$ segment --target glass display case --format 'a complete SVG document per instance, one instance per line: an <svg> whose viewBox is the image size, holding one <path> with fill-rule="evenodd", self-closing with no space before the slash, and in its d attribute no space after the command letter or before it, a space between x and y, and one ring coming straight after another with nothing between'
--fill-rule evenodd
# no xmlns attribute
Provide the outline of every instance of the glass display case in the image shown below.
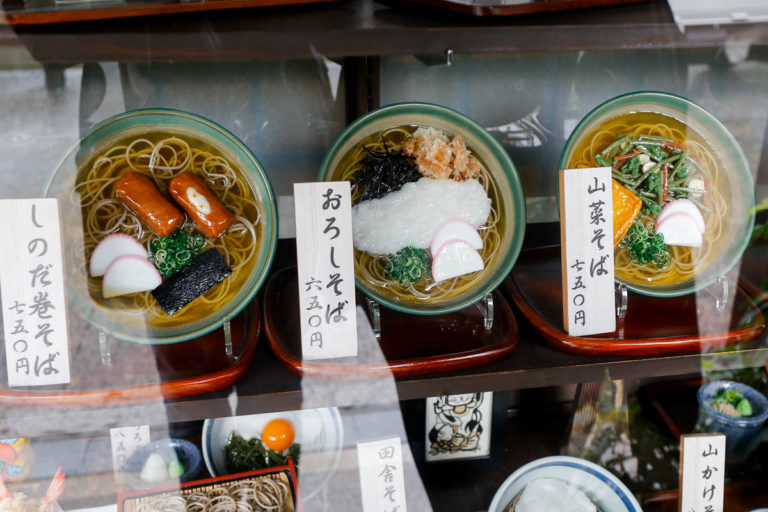
<svg viewBox="0 0 768 512"><path fill-rule="evenodd" d="M0 474L0 509L229 512L286 511L470 511L552 510L677 511L683 471L681 435L725 433L721 511L742 512L768 508L768 348L766 334L768 223L768 26L735 9L732 24L684 26L665 0L606 2L543 0L516 11L491 2L249 1L176 2L4 0L0 18L0 205L3 346L0 356ZM451 136L461 135L482 168L492 211L473 226L488 244L486 219L498 214L500 264L484 260L497 274L473 284L471 301L430 314L359 284L355 293L356 355L321 360L302 357L300 285L297 275L295 184L337 179L335 153L366 143L385 117L404 112L390 127L433 124ZM687 201L706 222L697 244L734 260L720 267L697 267L684 291L648 293L620 277L615 287L615 332L576 337L564 326L562 273L559 172L576 164L565 157L594 109L613 97L629 98L628 114L645 109L632 93L656 90L695 131L695 144L713 148L712 171L688 142L659 137L652 124L619 151L599 152L615 178L636 192L639 204L629 220L657 215L674 200ZM142 206L124 208L129 196L145 184L181 215L183 242L170 241ZM191 214L170 183L181 173L204 176L204 209ZM219 200L232 217L221 232L205 232L204 221ZM180 252L200 268L167 271L157 263ZM648 146L667 151L646 168L642 157ZM49 281L63 294L40 310ZM109 256L100 273L95 270L98 250ZM641 167L634 176L623 164L634 157ZM645 177L659 176L658 198ZM629 125L609 135L621 143ZM134 172L143 185L120 182ZM169 303L157 292L175 286ZM463 191L450 209L461 210Z"/></svg>

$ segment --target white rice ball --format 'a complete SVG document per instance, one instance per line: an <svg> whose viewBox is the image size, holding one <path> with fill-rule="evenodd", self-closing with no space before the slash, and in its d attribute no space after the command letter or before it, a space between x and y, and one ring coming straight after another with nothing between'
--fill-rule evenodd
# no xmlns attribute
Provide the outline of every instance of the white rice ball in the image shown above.
<svg viewBox="0 0 768 512"><path fill-rule="evenodd" d="M596 512L597 508L585 494L576 487L559 480L550 478L540 478L528 483L515 507L515 512L540 512L547 511L570 512Z"/></svg>
<svg viewBox="0 0 768 512"><path fill-rule="evenodd" d="M479 181L474 179L459 182L451 180L439 180L428 178L422 178L417 181L405 184L401 190L390 193L381 198L363 201L352 207L353 240L356 248L374 255L392 254L406 247L428 249L437 230L445 222L452 219L461 219L476 228L486 224L491 208L491 201Z"/></svg>

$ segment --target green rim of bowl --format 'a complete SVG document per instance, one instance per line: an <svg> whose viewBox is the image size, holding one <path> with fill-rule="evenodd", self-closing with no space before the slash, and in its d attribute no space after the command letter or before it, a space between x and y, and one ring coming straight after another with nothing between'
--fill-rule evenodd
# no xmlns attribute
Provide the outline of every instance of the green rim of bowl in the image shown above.
<svg viewBox="0 0 768 512"><path fill-rule="evenodd" d="M478 286L475 292L469 295L464 299L443 307L420 308L419 304L413 305L396 302L368 287L356 277L356 287L369 297L391 309L406 313L421 315L435 315L453 312L470 306L495 289L510 272L521 250L526 226L526 208L522 186L515 165L500 143L482 126L462 113L446 107L428 103L407 102L387 105L363 115L348 126L338 137L328 151L321 165L318 178L321 182L329 180L334 170L329 166L344 145L356 138L358 132L372 122L400 116L431 116L461 127L478 139L488 150L493 158L498 161L512 194L513 204L508 206L513 213L514 220L509 251L505 259L499 263L499 267L483 286ZM399 122L391 126L410 123Z"/></svg>
<svg viewBox="0 0 768 512"><path fill-rule="evenodd" d="M177 343L199 337L220 327L240 312L254 297L265 281L275 255L278 229L278 220L274 192L264 168L249 148L232 133L218 124L198 115L174 109L150 108L128 111L111 117L95 125L82 137L78 145L63 158L45 184L42 195L47 196L58 172L78 172L62 168L75 151L74 163L78 161L81 156L103 140L114 136L120 132L140 125L153 126L183 127L192 131L198 131L206 138L217 142L233 153L246 167L245 171L250 173L264 207L265 239L260 253L254 256L258 259L254 264L253 276L244 286L249 291L225 312L221 309L216 310L216 318L210 323L191 331L168 336L153 336L152 331L146 336L119 332L88 314L84 314L86 321L120 339L137 343L156 345ZM137 123L135 119L141 119L141 123Z"/></svg>
<svg viewBox="0 0 768 512"><path fill-rule="evenodd" d="M671 93L656 91L638 91L617 96L604 102L593 109L576 125L566 142L559 161L559 169L565 168L569 151L581 136L591 128L590 124L596 119L607 114L616 109L629 107L633 105L655 105L672 109L695 120L711 132L723 146L727 154L723 156L731 160L738 171L738 187L746 193L744 200L751 202L745 206L747 221L745 234L739 242L733 255L725 264L720 273L706 277L697 275L683 282L687 285L671 289L655 289L651 286L643 286L617 278L616 281L625 284L629 290L645 295L656 297L672 297L690 294L709 286L733 268L748 245L754 225L755 214L749 210L755 205L755 196L752 172L745 154L739 144L724 124L708 111L690 99ZM658 112L672 117L669 112ZM691 126L684 120L679 120L685 124ZM637 111L649 111L645 108Z"/></svg>

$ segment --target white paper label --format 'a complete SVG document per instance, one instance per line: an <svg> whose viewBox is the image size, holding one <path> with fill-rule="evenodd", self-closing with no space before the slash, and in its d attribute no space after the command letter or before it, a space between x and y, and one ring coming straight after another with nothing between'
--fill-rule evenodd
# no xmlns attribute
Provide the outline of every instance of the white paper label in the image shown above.
<svg viewBox="0 0 768 512"><path fill-rule="evenodd" d="M115 428L110 429L110 434L113 468L116 482L121 482L122 469L128 458L138 449L150 443L150 430L148 425L142 425L140 426L134 426Z"/></svg>
<svg viewBox="0 0 768 512"><path fill-rule="evenodd" d="M485 457L490 455L493 396L492 392L437 396L426 399L425 460L429 462L434 461Z"/></svg>
<svg viewBox="0 0 768 512"><path fill-rule="evenodd" d="M406 512L406 503L401 440L398 436L388 439L370 442L358 443L357 449L363 508L363 512Z"/></svg>
<svg viewBox="0 0 768 512"><path fill-rule="evenodd" d="M65 298L58 202L52 198L0 200L0 238L4 247L0 254L0 286L2 302L2 312L9 387L61 384L70 382L70 367L66 303Z"/></svg>
<svg viewBox="0 0 768 512"><path fill-rule="evenodd" d="M299 299L303 359L311 360L358 356L352 235L350 182L295 183L294 188L296 223Z"/></svg>
<svg viewBox="0 0 768 512"><path fill-rule="evenodd" d="M681 512L723 512L724 494L725 450L726 437L722 434L696 434L681 436L681 472L682 478L680 508Z"/></svg>
<svg viewBox="0 0 768 512"><path fill-rule="evenodd" d="M611 169L607 167L597 168L561 170L560 175L560 198L564 325L570 335L579 336L616 331L614 280L613 215Z"/></svg>

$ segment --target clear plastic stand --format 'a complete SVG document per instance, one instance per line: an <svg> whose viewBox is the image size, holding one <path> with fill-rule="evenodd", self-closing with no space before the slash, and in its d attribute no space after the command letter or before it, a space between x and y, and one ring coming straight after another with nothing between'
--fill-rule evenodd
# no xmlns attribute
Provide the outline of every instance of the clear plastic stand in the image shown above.
<svg viewBox="0 0 768 512"><path fill-rule="evenodd" d="M380 307L379 303L367 297L366 296L366 301L368 310L371 318L372 329L374 333L376 340L380 342L381 336L381 326Z"/></svg>
<svg viewBox="0 0 768 512"><path fill-rule="evenodd" d="M729 283L725 275L720 275L717 279L714 284L706 289L715 299L715 309L718 311L724 311L728 304L730 297L730 288ZM719 287L719 291L715 288L715 287Z"/></svg>
<svg viewBox="0 0 768 512"><path fill-rule="evenodd" d="M231 328L230 317L225 317L222 326L224 335L225 351L228 358L231 362L235 361L233 346Z"/></svg>
<svg viewBox="0 0 768 512"><path fill-rule="evenodd" d="M439 66L445 66L450 67L453 63L453 59L454 51L449 48L445 50L444 55L414 55L423 64L428 67Z"/></svg>
<svg viewBox="0 0 768 512"><path fill-rule="evenodd" d="M485 329L489 330L493 328L494 320L494 302L492 294L488 293L477 304L483 315L483 324ZM366 296L366 304L371 320L371 326L377 341L381 341L381 317L380 304Z"/></svg>
<svg viewBox="0 0 768 512"><path fill-rule="evenodd" d="M98 335L99 344L101 356L101 361L103 365L107 366L111 364L111 356L109 343L109 339L108 335L106 331L100 329Z"/></svg>
<svg viewBox="0 0 768 512"><path fill-rule="evenodd" d="M616 283L615 289L617 306L616 304L616 312L617 318L622 319L626 317L627 310L628 304L628 291L626 285L623 283Z"/></svg>
<svg viewBox="0 0 768 512"><path fill-rule="evenodd" d="M483 324L485 329L489 330L493 328L494 320L494 302L492 294L488 293L478 302L478 306L483 314L484 318Z"/></svg>
<svg viewBox="0 0 768 512"><path fill-rule="evenodd" d="M730 297L730 286L726 275L720 275L717 279L714 284L704 290L715 298L715 309L718 311L724 311L729 303ZM622 283L616 283L615 289L617 302L616 311L617 318L622 319L626 317L628 305L628 293L626 285Z"/></svg>
<svg viewBox="0 0 768 512"><path fill-rule="evenodd" d="M234 352L231 327L231 320L229 317L225 317L222 327L224 336L224 346L226 354L230 362L235 362L238 358L234 357ZM98 332L98 338L102 364L106 366L111 365L111 356L109 334L105 331L100 329Z"/></svg>

